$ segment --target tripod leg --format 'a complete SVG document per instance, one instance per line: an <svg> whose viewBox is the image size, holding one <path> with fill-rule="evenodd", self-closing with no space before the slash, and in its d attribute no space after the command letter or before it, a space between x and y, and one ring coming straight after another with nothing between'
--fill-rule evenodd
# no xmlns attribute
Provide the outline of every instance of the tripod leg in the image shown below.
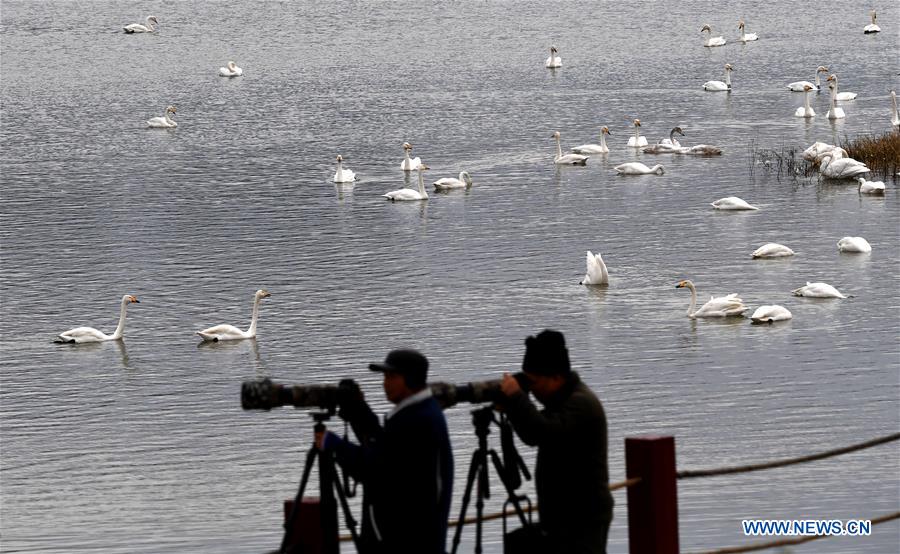
<svg viewBox="0 0 900 554"><path fill-rule="evenodd" d="M460 542L461 534L464 524L465 516L471 497L472 489L479 471L482 458L477 450L473 454L470 464L467 478L465 491L462 500L460 512L452 543L451 554L456 554Z"/></svg>
<svg viewBox="0 0 900 554"><path fill-rule="evenodd" d="M279 552L283 554L287 552L291 540L296 519L299 513L304 492L314 463L319 452L317 448L312 447L307 453L300 484L290 513L285 524L285 531Z"/></svg>
<svg viewBox="0 0 900 554"><path fill-rule="evenodd" d="M358 553L360 550L359 537L356 530L357 523L353 516L347 500L346 494L343 486L340 480L336 479L334 481L334 485L344 516L347 526L350 531L352 539ZM332 466L334 463L333 455L330 455Z"/></svg>
<svg viewBox="0 0 900 554"><path fill-rule="evenodd" d="M490 450L489 453L496 470L507 492L508 500L512 503L523 526L529 525L515 491L507 481L504 471L504 468L499 456L494 450Z"/></svg>

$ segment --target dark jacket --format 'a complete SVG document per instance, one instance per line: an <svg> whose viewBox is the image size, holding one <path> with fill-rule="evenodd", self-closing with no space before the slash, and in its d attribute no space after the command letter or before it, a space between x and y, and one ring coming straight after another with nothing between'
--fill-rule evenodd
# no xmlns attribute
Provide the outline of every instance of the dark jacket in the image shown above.
<svg viewBox="0 0 900 554"><path fill-rule="evenodd" d="M525 444L538 447L535 476L540 522L554 548L550 551L570 554L605 553L606 535L612 518L613 498L608 489L607 426L603 406L595 395L573 371L564 385L545 405L540 412L525 394L518 394L508 399L506 410L516 432Z"/></svg>
<svg viewBox="0 0 900 554"><path fill-rule="evenodd" d="M338 464L363 484L364 492L361 554L444 554L453 478L453 461L447 426L442 410L434 398L429 397L404 407L395 413L380 427L374 415L362 417L369 423L359 426L364 429L359 446L330 434L325 447L335 450Z"/></svg>

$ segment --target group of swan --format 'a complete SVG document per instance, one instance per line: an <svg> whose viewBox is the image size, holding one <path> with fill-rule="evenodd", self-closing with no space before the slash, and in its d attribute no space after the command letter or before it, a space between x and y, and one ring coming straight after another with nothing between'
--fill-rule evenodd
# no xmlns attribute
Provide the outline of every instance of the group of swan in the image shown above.
<svg viewBox="0 0 900 554"><path fill-rule="evenodd" d="M146 18L145 24L133 23L123 27L125 34L142 33L151 33L155 31L154 25L159 25L157 17L151 15Z"/></svg>
<svg viewBox="0 0 900 554"><path fill-rule="evenodd" d="M107 335L93 327L78 327L64 332L57 336L56 342L65 343L83 343L109 341L122 339L124 331L127 304L140 302L134 295L123 295L121 302L120 315L118 324L112 335ZM250 326L247 331L242 331L236 327L226 324L213 326L198 332L204 341L220 341L252 338L256 336L259 313L259 304L262 299L271 296L267 291L262 289L255 292Z"/></svg>
<svg viewBox="0 0 900 554"><path fill-rule="evenodd" d="M148 120L147 123L148 127L155 128L172 128L177 127L177 123L171 118L169 114L176 114L176 107L172 106L167 106L162 117L154 117Z"/></svg>
<svg viewBox="0 0 900 554"><path fill-rule="evenodd" d="M558 54L558 49L554 46L550 46L550 54L545 63L545 67L553 69L562 67L561 57Z"/></svg>
<svg viewBox="0 0 900 554"><path fill-rule="evenodd" d="M720 81L714 80L708 81L703 84L703 89L707 91L722 91L731 92L731 80L730 75L733 70L733 66L727 62L724 67L725 69L725 81Z"/></svg>
<svg viewBox="0 0 900 554"><path fill-rule="evenodd" d="M847 151L841 147L817 141L802 153L802 157L806 160L816 163L821 174L825 177L835 179L858 179L864 174L871 171L864 163L849 157ZM863 180L867 183L871 183L871 187L867 186L863 191L863 181L860 185L860 192L874 192L878 187L877 183Z"/></svg>
<svg viewBox="0 0 900 554"><path fill-rule="evenodd" d="M219 75L226 77L235 77L243 75L243 70L239 67L238 67L234 61L229 61L225 67L219 67Z"/></svg>

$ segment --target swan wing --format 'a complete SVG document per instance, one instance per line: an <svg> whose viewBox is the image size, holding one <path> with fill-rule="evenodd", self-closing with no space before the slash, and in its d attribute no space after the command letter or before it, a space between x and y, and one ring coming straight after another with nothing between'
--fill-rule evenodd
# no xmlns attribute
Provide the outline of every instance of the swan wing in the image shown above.
<svg viewBox="0 0 900 554"><path fill-rule="evenodd" d="M707 91L725 91L729 90L728 85L722 81L713 80L703 83L703 89Z"/></svg>
<svg viewBox="0 0 900 554"><path fill-rule="evenodd" d="M381 196L383 196L393 201L407 201L420 200L424 199L416 190L405 188L389 192Z"/></svg>
<svg viewBox="0 0 900 554"><path fill-rule="evenodd" d="M752 258L766 258L790 256L794 255L794 251L788 247L777 243L768 243L755 250L752 254Z"/></svg>
<svg viewBox="0 0 900 554"><path fill-rule="evenodd" d="M234 326L226 324L221 324L196 332L206 341L216 341L240 339L249 337L249 335Z"/></svg>
<svg viewBox="0 0 900 554"><path fill-rule="evenodd" d="M694 317L721 317L741 315L749 308L743 304L741 299L735 294L731 294L725 297L712 298L698 310L694 313Z"/></svg>
<svg viewBox="0 0 900 554"><path fill-rule="evenodd" d="M559 165L586 165L587 158L588 157L580 154L571 153L569 154L565 154L562 156L555 158L555 163Z"/></svg>
<svg viewBox="0 0 900 554"><path fill-rule="evenodd" d="M126 33L149 32L150 30L145 26L141 24L134 23L128 25L123 28Z"/></svg>
<svg viewBox="0 0 900 554"><path fill-rule="evenodd" d="M464 188L466 186L465 182L461 181L457 178L441 178L433 183L433 186L437 189Z"/></svg>
<svg viewBox="0 0 900 554"><path fill-rule="evenodd" d="M587 154L607 153L609 152L608 148L598 144L586 144L578 146L571 149L574 153L586 155Z"/></svg>
<svg viewBox="0 0 900 554"><path fill-rule="evenodd" d="M797 82L788 83L787 87L790 91L795 92L804 92L806 85L810 87L814 90L819 90L819 87L812 83L808 81L797 81Z"/></svg>
<svg viewBox="0 0 900 554"><path fill-rule="evenodd" d="M96 342L108 340L110 337L97 329L90 327L79 327L64 332L58 335L58 342L73 343Z"/></svg>

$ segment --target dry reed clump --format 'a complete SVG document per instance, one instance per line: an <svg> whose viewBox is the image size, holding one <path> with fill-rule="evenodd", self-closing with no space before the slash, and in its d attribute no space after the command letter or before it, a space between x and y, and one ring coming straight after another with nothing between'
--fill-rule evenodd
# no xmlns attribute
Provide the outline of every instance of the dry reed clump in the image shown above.
<svg viewBox="0 0 900 554"><path fill-rule="evenodd" d="M818 166L802 158L802 151L795 148L782 148L781 150L756 148L752 142L750 148L750 174L753 179L757 165L761 166L767 173L774 172L778 181L786 178L796 182L800 177L809 178L818 175Z"/></svg>
<svg viewBox="0 0 900 554"><path fill-rule="evenodd" d="M900 169L900 132L890 132L879 136L869 136L859 137L853 140L846 140L841 143L841 147L845 149L850 157L864 163L871 171L872 176L895 177Z"/></svg>

